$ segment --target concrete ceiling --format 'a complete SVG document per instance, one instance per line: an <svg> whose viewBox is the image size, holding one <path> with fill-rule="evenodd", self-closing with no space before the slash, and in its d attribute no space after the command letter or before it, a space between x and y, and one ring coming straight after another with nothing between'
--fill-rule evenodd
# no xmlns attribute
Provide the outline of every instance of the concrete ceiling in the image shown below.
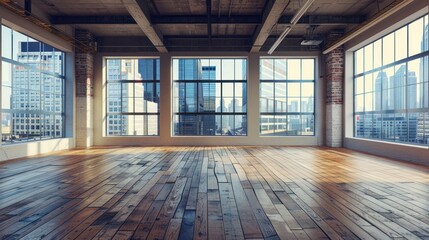
<svg viewBox="0 0 429 240"><path fill-rule="evenodd" d="M41 9L50 16L52 24L70 25L80 29L85 29L91 32L98 38L142 36L147 36L150 40L154 32L158 38L171 39L178 37L183 38L225 38L246 37L250 39L255 39L255 35L263 22L267 7L270 3L283 0L164 0L137 0L138 4L143 8L141 13L146 15L149 21L149 25L143 27L138 25L124 5L125 0L33 0L32 4ZM296 39L308 37L310 26L314 27L313 34L322 37L331 31L336 30L346 31L364 21L369 15L390 4L393 0L316 0L310 7L307 12L298 24L294 26L288 37ZM284 0L284 8L279 20L272 25L267 25L270 30L269 38L276 38L288 25L290 19L307 0ZM208 9L207 2L211 2L210 9L211 13L210 18L207 13ZM150 35L144 33L148 27L153 28Z"/></svg>

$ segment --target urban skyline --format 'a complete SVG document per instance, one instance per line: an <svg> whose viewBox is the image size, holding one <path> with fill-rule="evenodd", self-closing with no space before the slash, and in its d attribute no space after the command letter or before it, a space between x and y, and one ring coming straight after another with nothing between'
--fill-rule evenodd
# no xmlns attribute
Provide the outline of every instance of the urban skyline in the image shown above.
<svg viewBox="0 0 429 240"><path fill-rule="evenodd" d="M358 88L355 98L355 135L358 137L422 144L429 144L429 114L428 110L429 106L429 88L428 84L429 78L428 74L429 64L428 57L426 56L397 65L394 67L384 68L380 71L376 73L373 92L372 93L371 86L367 87L363 85ZM426 25L420 44L420 52L428 51L428 37L429 25ZM359 81L363 81L371 85L371 81L367 81L366 77L360 77Z"/></svg>

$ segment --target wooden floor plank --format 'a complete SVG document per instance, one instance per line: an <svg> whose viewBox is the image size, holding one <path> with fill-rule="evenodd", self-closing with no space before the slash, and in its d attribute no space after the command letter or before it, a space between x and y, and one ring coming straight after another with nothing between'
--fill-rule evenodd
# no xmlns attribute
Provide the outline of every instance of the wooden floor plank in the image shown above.
<svg viewBox="0 0 429 240"><path fill-rule="evenodd" d="M314 147L201 146L167 147L120 147L110 146L87 149L76 149L9 161L0 163L0 239L222 239L417 239L429 239L429 167L406 163L340 148Z"/></svg>

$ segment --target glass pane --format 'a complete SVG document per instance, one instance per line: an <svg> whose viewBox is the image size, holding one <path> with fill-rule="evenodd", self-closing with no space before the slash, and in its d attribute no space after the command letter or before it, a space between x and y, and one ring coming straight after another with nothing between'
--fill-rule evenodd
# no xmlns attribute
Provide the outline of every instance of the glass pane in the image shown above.
<svg viewBox="0 0 429 240"><path fill-rule="evenodd" d="M120 80L121 78L121 70L120 59L107 59L106 62L106 77L108 81L111 80Z"/></svg>
<svg viewBox="0 0 429 240"><path fill-rule="evenodd" d="M216 91L216 83L200 83L201 86L199 94L200 94L199 99L201 108L200 111L203 112L213 112L215 111Z"/></svg>
<svg viewBox="0 0 429 240"><path fill-rule="evenodd" d="M136 68L134 80L157 80L159 79L158 72L159 74L158 68L159 70L159 59L137 59L135 65L136 63Z"/></svg>
<svg viewBox="0 0 429 240"><path fill-rule="evenodd" d="M275 102L275 112L287 112L287 99L284 97L276 97Z"/></svg>
<svg viewBox="0 0 429 240"><path fill-rule="evenodd" d="M246 59L235 59L235 80L246 80L247 78L247 68Z"/></svg>
<svg viewBox="0 0 429 240"><path fill-rule="evenodd" d="M223 83L222 88L222 97L233 97L234 95L234 83Z"/></svg>
<svg viewBox="0 0 429 240"><path fill-rule="evenodd" d="M234 80L235 78L235 63L234 59L223 59L222 62L222 80Z"/></svg>
<svg viewBox="0 0 429 240"><path fill-rule="evenodd" d="M407 41L407 28L406 26L396 31L395 32L395 60L397 61L403 59L407 57L407 49L408 45Z"/></svg>
<svg viewBox="0 0 429 240"><path fill-rule="evenodd" d="M424 37L423 39L424 33L424 18L421 18L417 20L408 25L408 37L409 41L408 46L408 52L409 56L412 56L422 52L424 47Z"/></svg>
<svg viewBox="0 0 429 240"><path fill-rule="evenodd" d="M380 39L373 43L373 49L374 61L373 59L374 68L378 68L382 66L382 40Z"/></svg>
<svg viewBox="0 0 429 240"><path fill-rule="evenodd" d="M235 115L235 126L234 131L235 135L247 135L247 116L245 115Z"/></svg>
<svg viewBox="0 0 429 240"><path fill-rule="evenodd" d="M235 116L233 115L222 115L222 135L232 136L234 135L238 135L236 134L235 123Z"/></svg>
<svg viewBox="0 0 429 240"><path fill-rule="evenodd" d="M179 59L173 59L172 62L172 68L173 72L172 73L174 82L175 81L180 79L180 74L184 72L183 71L180 67L179 69Z"/></svg>
<svg viewBox="0 0 429 240"><path fill-rule="evenodd" d="M301 112L310 113L314 112L314 98L312 97L308 97L306 98L302 98L301 101Z"/></svg>
<svg viewBox="0 0 429 240"><path fill-rule="evenodd" d="M315 80L315 60L313 59L303 59L302 62L302 80Z"/></svg>
<svg viewBox="0 0 429 240"><path fill-rule="evenodd" d="M300 112L300 98L288 98L288 112Z"/></svg>
<svg viewBox="0 0 429 240"><path fill-rule="evenodd" d="M287 70L288 80L300 80L301 78L301 60L297 59L288 59L287 62Z"/></svg>
<svg viewBox="0 0 429 240"><path fill-rule="evenodd" d="M366 92L366 93L374 91L374 86L373 75L371 72L370 74L366 74L364 77L364 92Z"/></svg>
<svg viewBox="0 0 429 240"><path fill-rule="evenodd" d="M384 37L383 38L383 65L385 65L389 64L393 62L395 58L395 52L391 50L395 49L394 39L395 35L396 34L392 33Z"/></svg>
<svg viewBox="0 0 429 240"><path fill-rule="evenodd" d="M2 36L1 40L2 50L2 57L10 59L12 58L12 31L11 29L7 27L2 25L1 28L2 32L1 36Z"/></svg>
<svg viewBox="0 0 429 240"><path fill-rule="evenodd" d="M301 128L302 128L301 124L301 120L299 115L290 115L288 118L288 129L286 135L301 135Z"/></svg>
<svg viewBox="0 0 429 240"><path fill-rule="evenodd" d="M260 79L263 80L273 80L274 78L274 59L261 59L260 68Z"/></svg>
<svg viewBox="0 0 429 240"><path fill-rule="evenodd" d="M155 115L147 115L149 116L144 116L144 120L147 121L143 124L146 128L146 132L143 133L143 135L159 135L159 116Z"/></svg>
<svg viewBox="0 0 429 240"><path fill-rule="evenodd" d="M301 135L314 135L314 115L302 115L301 118Z"/></svg>
<svg viewBox="0 0 429 240"><path fill-rule="evenodd" d="M359 74L363 72L364 68L363 59L363 48L355 52L354 57L355 70L355 74Z"/></svg>
<svg viewBox="0 0 429 240"><path fill-rule="evenodd" d="M202 115L200 116L199 116L201 132L200 135L204 135L208 136L212 135L216 135L216 115Z"/></svg>
<svg viewBox="0 0 429 240"><path fill-rule="evenodd" d="M197 110L197 105L198 101L197 96L197 90L198 84L196 83L186 83L185 94L185 111L188 112L196 112Z"/></svg>
<svg viewBox="0 0 429 240"><path fill-rule="evenodd" d="M271 136L275 136L275 116L273 115L261 115L260 120L260 131L261 135Z"/></svg>
<svg viewBox="0 0 429 240"><path fill-rule="evenodd" d="M276 98L286 97L287 96L286 93L286 88L287 84L285 83L275 83L275 94Z"/></svg>
<svg viewBox="0 0 429 240"><path fill-rule="evenodd" d="M364 49L364 71L368 71L373 69L373 44L368 44Z"/></svg>
<svg viewBox="0 0 429 240"><path fill-rule="evenodd" d="M370 92L371 93L366 93L364 96L364 102L365 100L364 108L365 106L364 110L367 111L365 112L372 111L374 110L373 103L374 105L373 99L374 93Z"/></svg>
<svg viewBox="0 0 429 240"><path fill-rule="evenodd" d="M286 70L287 66L286 65L286 59L274 59L274 78L277 80L285 80L287 79Z"/></svg>
<svg viewBox="0 0 429 240"><path fill-rule="evenodd" d="M275 135L278 136L283 136L288 135L287 130L288 132L288 116L286 115L276 115L275 118Z"/></svg>
<svg viewBox="0 0 429 240"><path fill-rule="evenodd" d="M304 98L313 97L314 95L314 83L302 83L302 98Z"/></svg>
<svg viewBox="0 0 429 240"><path fill-rule="evenodd" d="M135 61L134 61L131 59L122 59L121 62L121 80L134 80L135 68Z"/></svg>
<svg viewBox="0 0 429 240"><path fill-rule="evenodd" d="M358 95L356 95L355 100L355 112L363 112L364 110L364 95L362 94Z"/></svg>
<svg viewBox="0 0 429 240"><path fill-rule="evenodd" d="M300 83L288 83L287 85L287 89L288 97L300 97L301 93Z"/></svg>

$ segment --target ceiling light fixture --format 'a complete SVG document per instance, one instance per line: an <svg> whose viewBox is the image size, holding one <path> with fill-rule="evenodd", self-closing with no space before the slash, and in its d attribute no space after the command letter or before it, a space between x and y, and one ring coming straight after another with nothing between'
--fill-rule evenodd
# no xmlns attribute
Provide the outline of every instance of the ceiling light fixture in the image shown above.
<svg viewBox="0 0 429 240"><path fill-rule="evenodd" d="M298 11L293 17L291 20L291 24L294 25L298 22L301 17L306 13L308 9L315 0L307 0L307 1Z"/></svg>
<svg viewBox="0 0 429 240"><path fill-rule="evenodd" d="M291 30L292 29L291 26L287 26L286 28L277 39L270 49L269 48L268 54L270 54L271 55L284 39Z"/></svg>

